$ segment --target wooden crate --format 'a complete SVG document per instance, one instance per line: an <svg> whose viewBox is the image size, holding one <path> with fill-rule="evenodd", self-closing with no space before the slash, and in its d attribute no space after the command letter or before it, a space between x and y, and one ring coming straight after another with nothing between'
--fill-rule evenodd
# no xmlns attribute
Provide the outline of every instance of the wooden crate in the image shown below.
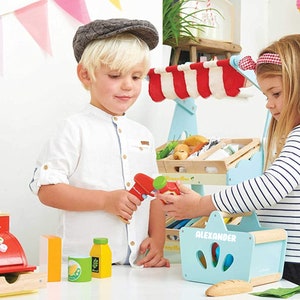
<svg viewBox="0 0 300 300"><path fill-rule="evenodd" d="M158 168L160 173L178 173L201 174L226 174L229 169L234 167L242 160L246 160L251 158L254 153L258 152L260 145L260 139L256 138L246 138L244 139L241 138L237 139L221 139L219 143L211 148L207 151L192 159L180 160L175 160L172 155L165 158L157 161ZM207 158L218 150L223 148L230 144L238 144L242 146L238 151L226 158L218 160L207 160ZM164 148L166 145L162 145L156 150L158 151Z"/></svg>
<svg viewBox="0 0 300 300"><path fill-rule="evenodd" d="M166 228L165 237L164 254L166 258L168 258L171 263L181 263L180 248L180 233L179 235L180 230L178 229L170 228ZM234 225L238 225L242 217L238 214L234 215L230 215L226 213L222 213L224 219L224 223L227 224ZM207 216L203 217L199 217L195 219L190 227L195 228L205 228L208 218ZM167 219L166 220L166 227L169 225Z"/></svg>
<svg viewBox="0 0 300 300"><path fill-rule="evenodd" d="M268 283L280 280L282 276L286 247L286 243L287 235L285 229L262 227L259 222L255 213L242 217L238 225L224 223L224 219L221 212L216 211L211 213L205 228L182 227L179 234L182 271L183 276L186 280L210 284L214 284L220 281L234 279L244 280L249 282L254 286Z"/></svg>

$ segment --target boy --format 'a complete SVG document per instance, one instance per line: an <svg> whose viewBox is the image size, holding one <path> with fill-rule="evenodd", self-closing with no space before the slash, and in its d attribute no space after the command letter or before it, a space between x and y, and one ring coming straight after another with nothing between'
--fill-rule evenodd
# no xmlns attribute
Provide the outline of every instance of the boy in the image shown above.
<svg viewBox="0 0 300 300"><path fill-rule="evenodd" d="M142 20L110 19L106 20L97 20L78 28L73 40L74 55L78 63L77 71L78 77L83 85L90 92L90 103L84 111L65 120L55 137L49 141L39 158L30 187L43 204L62 210L60 233L63 239L63 249L64 257L81 254L88 254L94 237L107 237L113 254L113 263L135 265L147 267L158 267L169 266L169 261L163 257L163 251L165 228L165 220L160 201L147 198L143 202L127 191L132 187L134 175L140 172L152 177L157 171L154 141L150 132L143 126L127 118L125 113L135 102L141 91L142 79L146 76L149 69L149 51L156 47L158 40L157 30L150 22ZM129 220L129 224L122 223L121 218Z"/></svg>

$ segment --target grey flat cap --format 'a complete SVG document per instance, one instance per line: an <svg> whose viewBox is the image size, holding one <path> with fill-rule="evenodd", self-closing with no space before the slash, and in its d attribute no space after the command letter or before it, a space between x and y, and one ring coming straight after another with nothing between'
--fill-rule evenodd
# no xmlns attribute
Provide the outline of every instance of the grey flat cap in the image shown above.
<svg viewBox="0 0 300 300"><path fill-rule="evenodd" d="M157 31L153 24L146 20L133 20L121 18L113 18L115 19L97 20L93 21L85 25L79 27L74 36L73 41L73 48L75 57L78 63L81 58L83 52L86 47L91 41L103 39L114 36L120 33L129 32L146 42L150 50L154 49L157 45L159 40L159 36Z"/></svg>

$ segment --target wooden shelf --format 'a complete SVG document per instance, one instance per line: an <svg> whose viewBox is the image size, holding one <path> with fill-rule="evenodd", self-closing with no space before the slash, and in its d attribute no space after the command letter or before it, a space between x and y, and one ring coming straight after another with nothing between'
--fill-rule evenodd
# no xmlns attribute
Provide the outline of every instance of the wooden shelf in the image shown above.
<svg viewBox="0 0 300 300"><path fill-rule="evenodd" d="M214 40L199 38L193 40L187 37L183 37L179 39L178 45L177 46L174 40L169 40L163 43L170 46L174 47L174 55L172 59L172 65L177 65L178 63L181 51L188 51L190 54L190 62L197 62L197 52L208 53L212 55L225 55L227 59L234 53L240 53L242 49L240 45L229 42Z"/></svg>

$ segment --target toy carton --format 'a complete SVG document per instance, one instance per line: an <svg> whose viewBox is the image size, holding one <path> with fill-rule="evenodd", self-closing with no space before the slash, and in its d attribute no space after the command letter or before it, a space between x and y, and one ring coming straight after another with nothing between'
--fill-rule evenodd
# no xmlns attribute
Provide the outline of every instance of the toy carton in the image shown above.
<svg viewBox="0 0 300 300"><path fill-rule="evenodd" d="M180 241L182 272L183 276L186 280L212 284L225 280L236 279L243 280L249 282L254 286L268 283L280 280L282 276L286 246L287 235L285 230L261 227L255 212L248 216L243 216L238 225L225 225L222 213L216 211L211 214L205 228L182 227L180 231Z"/></svg>

